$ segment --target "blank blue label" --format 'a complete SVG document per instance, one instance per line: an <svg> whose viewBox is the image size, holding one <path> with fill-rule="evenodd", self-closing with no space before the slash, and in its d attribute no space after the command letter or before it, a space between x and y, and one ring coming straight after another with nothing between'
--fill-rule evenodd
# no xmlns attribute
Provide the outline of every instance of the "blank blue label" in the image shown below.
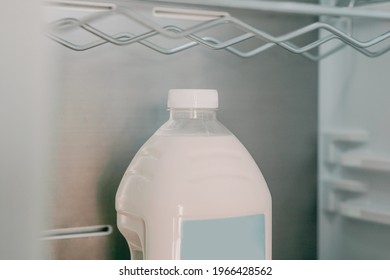
<svg viewBox="0 0 390 280"><path fill-rule="evenodd" d="M191 220L183 221L181 225L182 234L181 247L181 259L186 260L261 260L265 259L265 223L263 214L221 219L199 220Z"/></svg>

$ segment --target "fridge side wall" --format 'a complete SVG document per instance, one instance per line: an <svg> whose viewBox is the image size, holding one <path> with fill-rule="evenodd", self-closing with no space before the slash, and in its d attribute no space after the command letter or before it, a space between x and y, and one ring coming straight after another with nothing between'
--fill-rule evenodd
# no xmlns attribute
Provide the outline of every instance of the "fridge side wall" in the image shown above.
<svg viewBox="0 0 390 280"><path fill-rule="evenodd" d="M0 48L0 189L0 259L31 259L44 257L44 250L38 240L45 219L44 196L49 186L50 174L50 116L51 96L48 91L50 79L46 74L45 51L42 33L41 9L40 1L6 1L1 3L0 16L0 33L2 37L2 42Z"/></svg>
<svg viewBox="0 0 390 280"><path fill-rule="evenodd" d="M390 55L386 54L376 58L368 58L347 47L340 52L320 62L319 69L319 179L319 259L389 259L390 255L389 235L390 231L390 210L389 206L390 196L389 186L390 178L390 132L389 127L390 113L388 109L390 104L388 70L390 63ZM367 20L354 20L352 33L363 41L374 34L382 34L389 27L388 23L375 24ZM389 5L383 4L382 9L388 9ZM373 47L379 49L382 45Z"/></svg>

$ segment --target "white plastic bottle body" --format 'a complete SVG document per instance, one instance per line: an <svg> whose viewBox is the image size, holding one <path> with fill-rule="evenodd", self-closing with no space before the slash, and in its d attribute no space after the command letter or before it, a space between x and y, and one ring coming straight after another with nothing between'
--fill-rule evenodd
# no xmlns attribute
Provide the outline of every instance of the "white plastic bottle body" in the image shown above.
<svg viewBox="0 0 390 280"><path fill-rule="evenodd" d="M135 218L142 222L144 228L136 233L142 245L144 259L180 259L181 232L180 225L184 220L201 220L248 216L258 214L263 214L265 219L265 259L271 259L272 244L271 239L271 198L268 188L262 175L253 159L241 143L233 135L221 136L197 136L193 137L185 136L163 136L153 135L144 145L137 154L129 166L122 180L117 196L118 224L122 233L126 236L126 231L134 231L132 224ZM231 242L243 242L240 240L231 240ZM133 217L127 219L121 216Z"/></svg>
<svg viewBox="0 0 390 280"><path fill-rule="evenodd" d="M118 228L126 239L130 248L132 259L271 259L272 246L271 237L271 196L262 174L252 157L239 140L216 119L216 109L218 105L218 96L215 90L172 90L169 96L170 119L143 145L131 162L118 188L116 199L117 220Z"/></svg>

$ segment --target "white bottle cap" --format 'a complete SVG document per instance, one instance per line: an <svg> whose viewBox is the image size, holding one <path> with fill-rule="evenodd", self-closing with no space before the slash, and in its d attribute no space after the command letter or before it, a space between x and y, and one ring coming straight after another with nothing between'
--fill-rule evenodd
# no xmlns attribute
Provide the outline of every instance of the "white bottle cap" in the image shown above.
<svg viewBox="0 0 390 280"><path fill-rule="evenodd" d="M213 109L218 108L218 92L213 89L170 89L168 97L168 108L208 108Z"/></svg>

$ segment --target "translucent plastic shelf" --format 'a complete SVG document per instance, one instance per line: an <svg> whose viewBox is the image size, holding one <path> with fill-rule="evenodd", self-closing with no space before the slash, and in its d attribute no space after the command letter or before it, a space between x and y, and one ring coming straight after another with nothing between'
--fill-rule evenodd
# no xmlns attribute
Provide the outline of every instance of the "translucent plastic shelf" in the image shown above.
<svg viewBox="0 0 390 280"><path fill-rule="evenodd" d="M339 50L346 45L367 56L374 57L382 55L390 50L390 31L385 32L368 39L361 40L351 35L350 30L345 31L333 24L341 19L363 18L383 22L390 22L390 10L359 7L354 6L357 1L352 0L345 6L340 7L291 2L281 2L246 0L236 1L223 1L219 0L199 1L142 1L147 3L156 2L151 18L141 15L133 8L132 3L140 4L140 1L134 1L128 0L125 6L89 2L55 1L48 1L49 4L59 6L74 6L80 9L90 9L89 15L83 18L67 17L50 23L47 33L48 37L66 47L76 51L85 51L109 43L119 46L127 46L137 43L163 54L173 54L187 50L196 46L201 46L214 50L224 50L240 57L246 58L254 56L274 47L281 47L293 53L302 55L315 61L323 58ZM233 17L223 9L249 9L277 13L286 13L321 16L319 21L281 35L276 36L265 31L260 27L251 25L245 22L245 18ZM111 33L99 27L98 23L119 15L126 18L129 22L121 33ZM212 35L203 35L217 26L225 26L242 32L236 36L225 40L221 40ZM63 31L81 30L90 34L92 39L86 43L79 43L65 36ZM303 45L293 43L295 39L309 33L320 31L324 35L316 40ZM183 39L186 41L173 47L165 47L151 39L161 36L171 39ZM250 50L242 50L238 44L254 38L258 40L259 44ZM157 24L153 17L176 19L174 24ZM145 28L144 32L134 32L131 28L131 23L141 25ZM317 51L320 46L330 44L326 52L318 55ZM177 18L187 23L181 26L177 24ZM329 43L334 40L338 41L338 44ZM171 5L165 7L166 2ZM213 11L218 8L218 12Z"/></svg>
<svg viewBox="0 0 390 280"><path fill-rule="evenodd" d="M329 213L336 213L339 208L339 198L340 192L351 195L362 195L366 193L367 189L366 185L358 181L346 179L338 178L327 178L322 180L324 186L323 199L323 209Z"/></svg>
<svg viewBox="0 0 390 280"><path fill-rule="evenodd" d="M353 148L353 147L367 143L369 140L369 135L367 131L361 130L329 130L322 133L324 137L325 153L325 159L327 163L334 163L332 164L338 163L341 152L337 144L344 144L344 145L348 144L349 148Z"/></svg>
<svg viewBox="0 0 390 280"><path fill-rule="evenodd" d="M330 179L324 179L323 181L327 186L332 188L334 190L349 192L354 193L365 193L367 190L366 186L362 183L358 181L345 179L332 179L328 178Z"/></svg>
<svg viewBox="0 0 390 280"><path fill-rule="evenodd" d="M361 143L367 142L369 139L369 135L367 131L361 130L342 130L338 131L334 130L335 131L327 131L323 133L325 136L329 137L333 141L340 142Z"/></svg>
<svg viewBox="0 0 390 280"><path fill-rule="evenodd" d="M343 216L350 218L366 221L377 223L381 224L390 225L390 207L387 205L380 205L371 201L365 200L350 200L352 201L347 201L340 204L339 213Z"/></svg>
<svg viewBox="0 0 390 280"><path fill-rule="evenodd" d="M340 163L342 166L362 169L376 171L386 172L390 172L390 159L374 157L374 156L363 155L353 154L345 154L340 157Z"/></svg>

